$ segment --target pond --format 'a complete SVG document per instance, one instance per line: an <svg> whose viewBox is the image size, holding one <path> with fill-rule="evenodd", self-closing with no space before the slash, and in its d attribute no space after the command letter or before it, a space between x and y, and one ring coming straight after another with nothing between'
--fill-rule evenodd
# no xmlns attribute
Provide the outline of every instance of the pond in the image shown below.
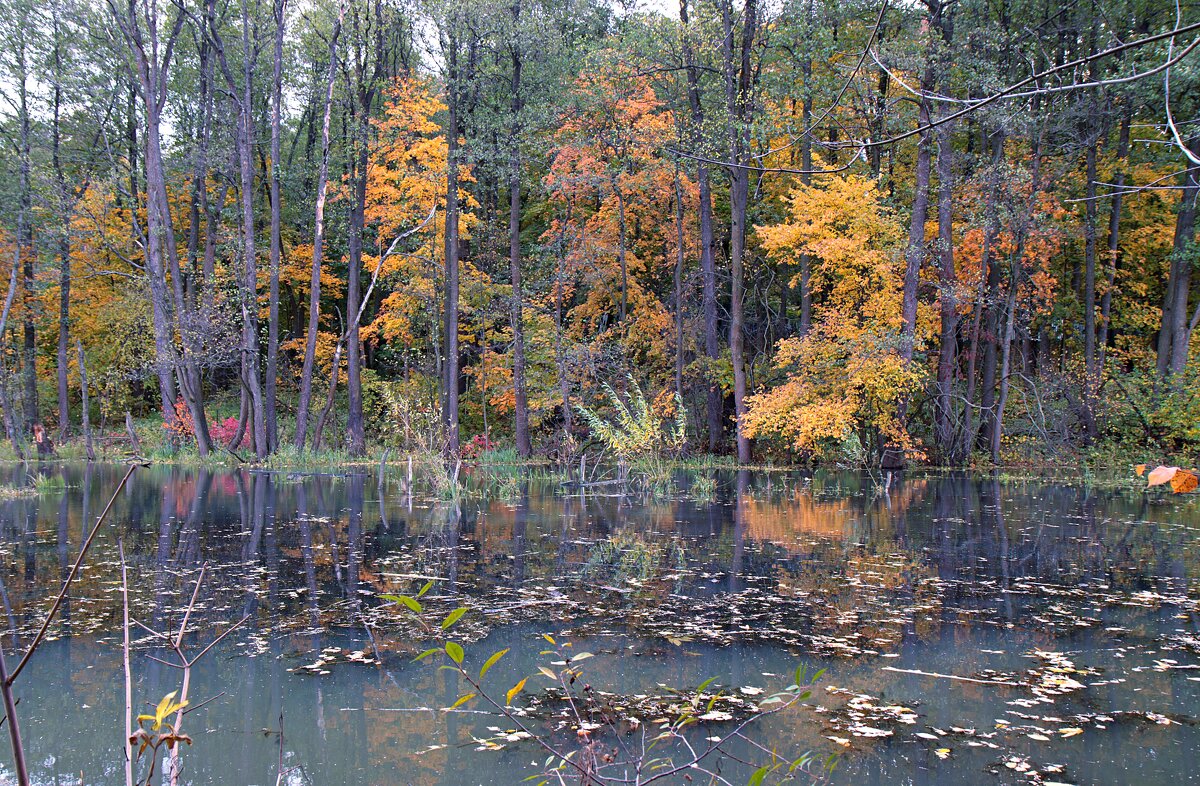
<svg viewBox="0 0 1200 786"><path fill-rule="evenodd" d="M120 494L47 641L17 682L18 712L35 784L121 783L124 698L119 538L128 560L131 614L151 630L176 629L203 565L208 565L190 624L193 652L245 617L193 670L187 729L182 782L194 784L275 784L317 784L516 784L539 771L546 754L480 699L445 712L468 689L456 672L412 659L437 637L423 628L459 606L469 609L452 631L475 671L493 651L509 649L484 682L500 699L522 677L527 687L514 699L530 727L564 749L578 748L577 733L537 666L548 664L546 635L589 654L580 682L624 705L695 689L711 677L737 697L765 696L788 685L797 666L823 670L807 703L752 721L742 742L706 763L731 783L745 783L749 773L739 762L757 744L791 758L808 750L818 757L812 775L847 784L1071 783L1182 782L1193 778L1200 745L1200 587L1197 582L1200 512L1194 499L1144 491L1130 482L1076 484L969 474L910 474L887 483L851 473L749 472L679 473L668 497L619 496L612 487L572 488L544 475L502 474L455 502L408 496L402 474L216 471L157 466L137 470ZM48 465L42 494L0 502L0 596L7 619L6 652L27 644L125 467ZM152 635L134 628L133 693L138 713L179 687L179 674ZM381 595L414 594L430 579L421 619ZM693 731L700 739L729 730L719 713ZM13 781L6 736L0 746L0 780ZM629 710L650 725L661 706ZM819 764L837 753L831 774Z"/></svg>

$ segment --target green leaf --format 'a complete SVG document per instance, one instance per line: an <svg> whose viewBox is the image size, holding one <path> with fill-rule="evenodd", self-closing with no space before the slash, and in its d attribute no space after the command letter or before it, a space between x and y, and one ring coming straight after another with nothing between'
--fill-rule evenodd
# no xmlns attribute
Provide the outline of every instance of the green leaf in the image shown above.
<svg viewBox="0 0 1200 786"><path fill-rule="evenodd" d="M419 602L413 598L405 595L388 595L380 595L381 599L394 603L402 604L414 612L419 614L424 610Z"/></svg>
<svg viewBox="0 0 1200 786"><path fill-rule="evenodd" d="M716 678L715 676L704 681L697 689L697 693L701 693L708 687L715 682Z"/></svg>
<svg viewBox="0 0 1200 786"><path fill-rule="evenodd" d="M581 652L577 653L569 659L571 663L590 658L595 656L589 652Z"/></svg>
<svg viewBox="0 0 1200 786"><path fill-rule="evenodd" d="M461 665L464 658L464 652L462 647L455 642L447 642L445 645L445 652L456 664Z"/></svg>
<svg viewBox="0 0 1200 786"><path fill-rule="evenodd" d="M423 596L434 586L435 580L431 579L420 589L416 596L418 598Z"/></svg>
<svg viewBox="0 0 1200 786"><path fill-rule="evenodd" d="M523 678L506 693L506 704L511 704L515 696L522 691L526 683L526 678Z"/></svg>
<svg viewBox="0 0 1200 786"><path fill-rule="evenodd" d="M753 773L747 783L747 786L760 786L763 782L765 778L771 771L772 767L768 765L764 765Z"/></svg>
<svg viewBox="0 0 1200 786"><path fill-rule="evenodd" d="M483 665L480 670L479 677L482 680L491 667L495 665L510 649L503 649L491 655Z"/></svg>
<svg viewBox="0 0 1200 786"><path fill-rule="evenodd" d="M455 624L467 611L467 607L458 607L448 614L441 624L441 629L446 630Z"/></svg>
<svg viewBox="0 0 1200 786"><path fill-rule="evenodd" d="M420 654L413 659L413 662L418 662L423 660L431 655L441 652L442 650L436 648L432 648L425 651Z"/></svg>
<svg viewBox="0 0 1200 786"><path fill-rule="evenodd" d="M455 703L448 708L452 710L461 706L476 696L476 693L470 693L460 696Z"/></svg>

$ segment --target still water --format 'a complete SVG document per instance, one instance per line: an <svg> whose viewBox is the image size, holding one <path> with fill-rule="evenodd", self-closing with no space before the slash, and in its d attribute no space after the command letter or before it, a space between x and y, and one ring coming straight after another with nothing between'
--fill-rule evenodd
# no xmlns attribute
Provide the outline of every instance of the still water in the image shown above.
<svg viewBox="0 0 1200 786"><path fill-rule="evenodd" d="M208 570L191 623L196 650L245 615L248 621L198 662L192 680L186 730L195 742L183 755L183 782L194 784L274 784L283 765L288 784L520 784L546 757L529 739L480 745L513 725L479 701L445 712L466 689L456 674L412 659L431 642L418 620L379 596L415 592L431 577L438 581L422 600L434 624L451 608L470 609L453 631L475 669L495 650L510 649L484 682L496 697L528 676L517 706L557 707L536 667L547 663L545 633L595 655L581 665L587 685L623 697L668 695L668 689L693 689L710 677L747 697L783 688L798 665L824 670L808 703L750 724L752 742L786 754L838 754L829 782L853 784L1065 783L1188 783L1200 751L1199 512L1195 499L1146 492L1131 483L1072 484L976 475L909 475L883 489L859 474L732 473L678 476L668 500L586 493L546 478L502 478L453 503L406 495L401 478L388 475L195 470L155 466L138 470L120 495L49 640L18 680L19 715L36 784L121 783L123 694L119 538L128 559L132 615L153 630L176 627L203 564ZM0 572L6 652L26 645L124 467L50 465L39 471L62 478L66 489L0 503ZM178 686L179 673L157 661L168 656L142 628L134 628L134 699L138 713ZM527 722L565 750L578 745L572 724L532 712ZM732 758L708 762L733 784L749 774ZM12 782L8 746L0 744L0 782ZM697 733L718 736L728 724L717 721Z"/></svg>

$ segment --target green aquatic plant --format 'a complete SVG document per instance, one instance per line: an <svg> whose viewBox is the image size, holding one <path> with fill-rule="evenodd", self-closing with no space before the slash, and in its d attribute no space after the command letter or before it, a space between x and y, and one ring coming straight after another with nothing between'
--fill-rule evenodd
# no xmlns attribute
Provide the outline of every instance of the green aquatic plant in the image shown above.
<svg viewBox="0 0 1200 786"><path fill-rule="evenodd" d="M714 476L707 474L698 474L692 478L688 492L688 496L697 502L710 503L714 501L716 497L717 483Z"/></svg>
<svg viewBox="0 0 1200 786"><path fill-rule="evenodd" d="M621 462L625 463L661 456L666 453L678 453L686 444L686 410L678 393L674 395L673 417L666 419L648 402L639 385L629 376L628 403L607 383L602 384L612 413L611 419L605 418L599 411L577 404L576 409L587 424L593 437L597 439Z"/></svg>
<svg viewBox="0 0 1200 786"><path fill-rule="evenodd" d="M42 474L32 478L32 486L36 493L40 495L60 493L66 489L66 483L61 475L53 474Z"/></svg>

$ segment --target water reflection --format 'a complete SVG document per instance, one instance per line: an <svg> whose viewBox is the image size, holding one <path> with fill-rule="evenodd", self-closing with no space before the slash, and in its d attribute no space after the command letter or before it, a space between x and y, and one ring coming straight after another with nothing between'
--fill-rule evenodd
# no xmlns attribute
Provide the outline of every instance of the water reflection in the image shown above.
<svg viewBox="0 0 1200 786"><path fill-rule="evenodd" d="M779 686L799 660L830 668L820 703L829 708L763 724L761 742L785 750L848 748L834 781L960 783L996 771L1000 778L1120 782L1127 766L1162 779L1190 774L1197 689L1185 666L1196 663L1196 502L1126 488L1015 481L961 474L906 478L881 495L871 479L848 474L722 473L708 497L635 500L562 491L551 481L521 477L498 493L448 503L407 496L403 480L372 472L338 475L152 468L136 473L118 501L56 628L56 637L22 677L23 721L40 782L110 783L120 770L121 705L118 537L129 554L134 614L155 630L174 627L202 564L210 570L192 626L204 641L244 614L248 624L196 668L194 697L214 701L187 719L196 744L184 757L190 783L270 783L275 778L281 710L287 763L308 783L516 784L527 774L528 748L478 753L470 741L501 721L489 715L428 711L451 704L461 691L456 675L409 663L421 644L418 625L377 598L439 579L430 608L470 607L462 632L485 655L504 646L514 651L492 674L503 687L534 671L540 631L585 638L596 653L591 679L624 694L698 683L711 675L741 686ZM65 493L5 501L0 516L0 588L10 648L23 643L76 555L83 531L122 474L121 467L45 467L63 478ZM917 724L891 723L889 736L856 738L844 707L855 694L916 708ZM1092 676L1049 704L1029 687L1049 672L1037 652L1066 653ZM153 660L155 643L146 635L138 643L136 697L149 703L175 688L176 673ZM997 735L932 743L915 736L954 727ZM1024 687L956 681L929 675L997 675ZM1063 739L1046 717L1072 718L1086 732ZM996 731L996 719L1051 731Z"/></svg>

